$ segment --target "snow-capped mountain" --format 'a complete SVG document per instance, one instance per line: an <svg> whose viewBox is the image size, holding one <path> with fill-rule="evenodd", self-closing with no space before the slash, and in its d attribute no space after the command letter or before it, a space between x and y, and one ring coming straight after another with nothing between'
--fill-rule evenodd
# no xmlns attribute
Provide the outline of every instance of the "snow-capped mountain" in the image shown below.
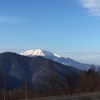
<svg viewBox="0 0 100 100"><path fill-rule="evenodd" d="M40 56L44 57L45 58L50 59L56 62L69 66L71 66L78 69L84 70L88 70L89 69L91 65L89 64L84 64L76 61L70 58L66 57L61 57L61 56L54 53L49 52L45 50L39 49L35 49L37 50L29 50L23 53L19 53L22 55L31 57ZM98 67L97 65L96 67Z"/></svg>
<svg viewBox="0 0 100 100"><path fill-rule="evenodd" d="M37 50L29 50L23 53L21 53L19 54L32 57L37 56L45 56L43 57L48 56L49 56L62 57L54 53L49 52L45 50L39 49L35 49Z"/></svg>

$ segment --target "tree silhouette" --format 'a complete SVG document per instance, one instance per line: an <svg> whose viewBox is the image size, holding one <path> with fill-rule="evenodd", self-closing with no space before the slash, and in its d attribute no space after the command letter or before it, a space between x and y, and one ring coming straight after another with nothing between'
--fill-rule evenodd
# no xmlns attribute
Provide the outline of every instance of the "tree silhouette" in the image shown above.
<svg viewBox="0 0 100 100"><path fill-rule="evenodd" d="M69 94L73 94L74 89L76 89L78 85L79 78L79 74L77 73L65 73L65 76L66 84L69 90Z"/></svg>
<svg viewBox="0 0 100 100"><path fill-rule="evenodd" d="M57 75L51 68L48 68L46 69L47 75L41 76L39 76L40 81L41 79L41 84L40 82L39 86L47 90L49 90L49 96L55 95L57 90L59 87L59 82L58 81L59 79Z"/></svg>

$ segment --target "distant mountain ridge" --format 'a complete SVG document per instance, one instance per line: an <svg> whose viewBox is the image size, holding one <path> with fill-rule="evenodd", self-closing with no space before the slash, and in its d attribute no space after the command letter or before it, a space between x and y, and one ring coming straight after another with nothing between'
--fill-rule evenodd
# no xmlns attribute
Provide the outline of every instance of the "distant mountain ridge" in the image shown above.
<svg viewBox="0 0 100 100"><path fill-rule="evenodd" d="M82 70L88 70L89 69L91 65L89 64L87 64L81 63L72 59L67 57L63 57L57 54L49 52L49 51L44 50L40 49L35 49L37 50L27 50L26 52L22 53L19 53L22 55L32 57L38 56L42 56L42 57L50 59L56 62L58 62L65 65L69 66L73 66L75 68ZM97 68L98 67L100 67L99 65L94 66Z"/></svg>

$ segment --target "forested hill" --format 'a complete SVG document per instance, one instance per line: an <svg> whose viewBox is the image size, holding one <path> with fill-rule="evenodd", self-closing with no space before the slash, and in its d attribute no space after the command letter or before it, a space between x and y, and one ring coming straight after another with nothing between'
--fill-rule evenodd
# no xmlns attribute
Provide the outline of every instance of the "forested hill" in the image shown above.
<svg viewBox="0 0 100 100"><path fill-rule="evenodd" d="M14 80L16 83L15 87L18 87L21 82L26 75L28 79L31 83L36 83L40 82L39 76L40 78L41 76L44 77L48 75L48 71L51 70L53 70L54 73L57 73L55 74L62 78L64 77L64 73L76 73L80 71L72 67L63 65L59 63L52 61L53 60L43 58L39 56L37 57L31 58L33 57L28 57L20 55L15 53L9 52L4 52L6 53L1 53L0 56L0 71L2 75L0 76L4 76L6 73L8 77L9 75L10 85L13 84ZM13 87L14 89L14 86Z"/></svg>

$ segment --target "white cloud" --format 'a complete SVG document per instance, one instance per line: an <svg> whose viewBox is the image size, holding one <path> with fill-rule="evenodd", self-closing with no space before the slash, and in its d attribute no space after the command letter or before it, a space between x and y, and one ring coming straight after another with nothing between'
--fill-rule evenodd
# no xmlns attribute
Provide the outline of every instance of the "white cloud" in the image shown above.
<svg viewBox="0 0 100 100"><path fill-rule="evenodd" d="M93 16L100 16L100 0L79 0L81 3L83 7L87 8L90 12L90 14L91 12Z"/></svg>

